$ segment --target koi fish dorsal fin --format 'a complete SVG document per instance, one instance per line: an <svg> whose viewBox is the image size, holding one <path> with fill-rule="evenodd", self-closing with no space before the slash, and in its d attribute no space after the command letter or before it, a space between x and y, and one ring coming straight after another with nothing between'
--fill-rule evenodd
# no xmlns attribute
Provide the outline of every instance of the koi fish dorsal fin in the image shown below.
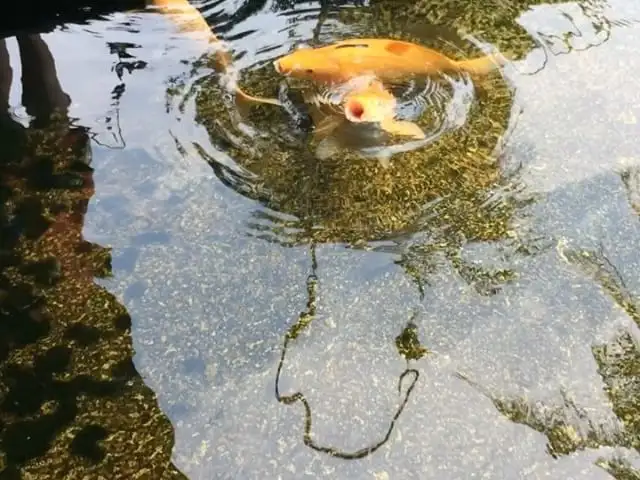
<svg viewBox="0 0 640 480"><path fill-rule="evenodd" d="M392 54L400 56L404 55L411 47L411 45L405 42L396 41L392 40L385 46L385 50Z"/></svg>

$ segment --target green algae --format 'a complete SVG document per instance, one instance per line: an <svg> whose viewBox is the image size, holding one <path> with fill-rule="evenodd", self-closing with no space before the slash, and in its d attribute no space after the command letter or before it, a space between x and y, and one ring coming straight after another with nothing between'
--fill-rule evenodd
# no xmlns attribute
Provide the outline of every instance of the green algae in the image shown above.
<svg viewBox="0 0 640 480"><path fill-rule="evenodd" d="M399 354L409 361L410 360L419 360L431 352L422 345L418 337L418 328L411 320L405 327L400 335L397 336L395 340L397 350Z"/></svg>
<svg viewBox="0 0 640 480"><path fill-rule="evenodd" d="M569 455L581 450L605 447L623 447L640 453L640 344L628 331L620 331L605 343L592 346L592 354L603 382L603 389L610 403L611 409L620 422L617 426L600 424L590 419L587 411L579 406L579 399L569 398L566 392L562 392L562 403L557 405L541 402L533 402L523 397L504 397L492 392L461 374L457 376L469 383L490 399L499 412L513 422L525 425L545 435L548 440L547 451L556 458ZM601 286L602 290L612 298L617 306L627 313L639 327L638 302L630 292L620 274L602 251L577 251L560 247L560 256L568 263ZM640 472L623 458L607 458L602 457L595 463L619 480L640 478Z"/></svg>
<svg viewBox="0 0 640 480"><path fill-rule="evenodd" d="M470 239L500 238L505 232L510 212L493 212L481 207L489 191L501 181L501 173L496 154L509 124L513 100L511 88L498 73L485 80L477 91L477 97L470 109L468 123L463 127L446 133L431 145L392 156L390 168L385 168L372 159L364 158L351 150L343 150L327 160L314 158L314 143L306 134L292 135L291 120L283 110L269 106L256 106L249 115L249 122L258 132L255 138L245 139L234 128L227 101L228 97L219 85L219 80L214 74L200 81L197 99L197 121L207 129L214 145L230 157L243 172L235 171L208 157L214 169L224 183L246 196L261 201L268 209L297 219L285 222L271 215L272 229L299 229L288 238L280 239L286 243L341 241L355 243L385 238L413 228L422 220L420 229L453 224L463 229L462 235ZM243 72L242 88L253 95L274 97L280 81L269 63ZM416 37L389 30L386 35L417 41ZM425 206L436 200L441 200L433 216ZM417 122L428 128L430 116L426 115Z"/></svg>

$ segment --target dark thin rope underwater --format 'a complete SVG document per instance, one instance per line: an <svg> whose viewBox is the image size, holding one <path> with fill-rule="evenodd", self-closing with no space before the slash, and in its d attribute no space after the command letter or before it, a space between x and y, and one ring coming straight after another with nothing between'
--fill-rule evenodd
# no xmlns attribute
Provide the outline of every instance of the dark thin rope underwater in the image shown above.
<svg viewBox="0 0 640 480"><path fill-rule="evenodd" d="M401 403L397 409L383 438L375 444L362 448L353 452L345 452L333 447L320 445L314 441L311 434L312 424L312 413L309 403L302 393L298 392L288 395L281 395L279 388L280 375L283 367L289 342L297 337L300 332L308 326L315 317L316 311L317 264L314 245L312 245L312 272L307 279L307 285L308 299L306 309L300 315L298 320L285 335L281 356L278 366L275 381L275 394L278 401L286 405L290 405L300 401L303 405L305 413L303 441L305 445L319 452L325 453L333 457L345 459L358 459L363 458L376 451L388 441L393 431L396 422L408 402L411 393L415 387L419 377L419 373L416 369L408 368L400 375L398 383L398 391L401 395L403 379L410 374L414 377Z"/></svg>

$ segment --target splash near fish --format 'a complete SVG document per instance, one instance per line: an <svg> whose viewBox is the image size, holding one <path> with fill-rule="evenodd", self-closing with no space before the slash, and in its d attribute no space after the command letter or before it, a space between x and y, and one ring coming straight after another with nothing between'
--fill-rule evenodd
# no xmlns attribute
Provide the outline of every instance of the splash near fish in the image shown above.
<svg viewBox="0 0 640 480"><path fill-rule="evenodd" d="M355 90L344 97L343 104L344 114L346 119L354 123L360 123L364 122L377 123L386 132L394 135L407 136L417 139L426 138L423 130L416 124L412 122L397 120L396 115L397 99L390 91L385 88L382 82L374 77L365 88Z"/></svg>
<svg viewBox="0 0 640 480"><path fill-rule="evenodd" d="M507 63L502 55L488 55L478 58L463 60L454 60L437 51L414 43L392 39L365 38L341 41L323 47L299 49L274 61L274 68L281 75L323 83L339 83L361 75L375 75L382 81L397 81L412 76L429 76L439 74L465 73L475 77L484 76Z"/></svg>
<svg viewBox="0 0 640 480"><path fill-rule="evenodd" d="M375 76L363 76L354 78L342 84L337 84L319 92L307 93L304 98L306 104L311 107L309 111L315 127L311 133L317 146L314 151L317 159L324 160L334 156L344 149L351 150L356 149L366 156L379 159L382 167L389 167L390 150L382 145L389 140L389 136L400 136L415 140L425 140L427 136L420 126L413 122L397 119L398 98Z"/></svg>

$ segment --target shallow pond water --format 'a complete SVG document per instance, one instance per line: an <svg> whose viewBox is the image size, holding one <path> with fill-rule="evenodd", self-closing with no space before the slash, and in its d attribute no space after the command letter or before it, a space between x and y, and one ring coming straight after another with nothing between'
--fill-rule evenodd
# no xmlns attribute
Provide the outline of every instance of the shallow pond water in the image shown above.
<svg viewBox="0 0 640 480"><path fill-rule="evenodd" d="M322 161L316 158L301 116L260 105L239 125L220 74L203 58L206 48L176 30L167 18L150 12L117 13L21 40L40 52L42 77L23 72L16 38L5 39L13 77L8 94L10 115L2 119L2 224L0 289L2 386L0 390L0 474L10 478L221 478L442 479L497 478L630 479L640 477L640 280L640 147L637 139L640 110L640 4L630 0L559 2L414 2L373 0L356 4L216 1L199 6L215 30L234 48L241 85L253 94L296 96L295 88L274 75L270 61L301 44L318 44L353 36L409 38L461 56L495 48L511 58L505 69L451 104L459 123L427 145L410 145L391 157L388 168L347 148ZM33 99L22 94L28 81L56 93L55 78L41 55L50 50L60 84L69 97L69 116L39 125L38 111L54 94Z"/></svg>

